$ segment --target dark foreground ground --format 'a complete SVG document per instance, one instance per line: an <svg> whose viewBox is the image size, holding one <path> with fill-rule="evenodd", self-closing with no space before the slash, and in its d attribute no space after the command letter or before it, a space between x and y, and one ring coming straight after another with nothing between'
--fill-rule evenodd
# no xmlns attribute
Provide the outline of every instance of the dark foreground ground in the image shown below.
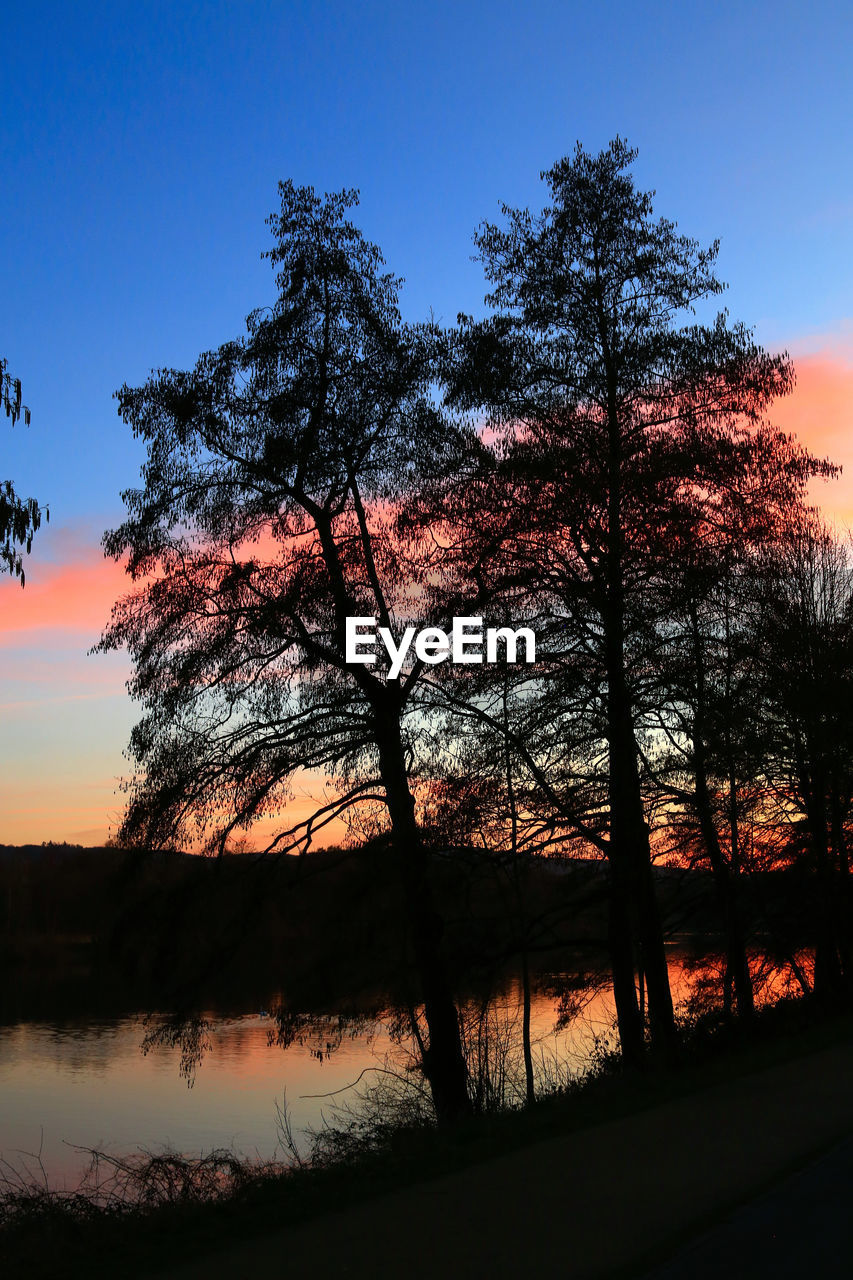
<svg viewBox="0 0 853 1280"><path fill-rule="evenodd" d="M261 1235L210 1253L200 1245L196 1259L146 1270L163 1280L214 1280L218 1277L392 1277L507 1280L526 1274L580 1278L653 1277L657 1280L699 1280L706 1276L774 1278L808 1274L823 1280L850 1274L851 1238L849 1206L853 1155L853 1045L850 1041L717 1082L687 1095L663 1100L636 1113L536 1143L505 1155L320 1216L307 1223Z"/></svg>
<svg viewBox="0 0 853 1280"><path fill-rule="evenodd" d="M853 1270L853 1216L850 1200L853 1183L853 1139L849 1139L756 1199L727 1215L721 1223L703 1234L668 1263L647 1274L646 1280L717 1280L721 1276L747 1276L762 1280L801 1280L805 1277L816 1277L820 1280L848 1280Z"/></svg>

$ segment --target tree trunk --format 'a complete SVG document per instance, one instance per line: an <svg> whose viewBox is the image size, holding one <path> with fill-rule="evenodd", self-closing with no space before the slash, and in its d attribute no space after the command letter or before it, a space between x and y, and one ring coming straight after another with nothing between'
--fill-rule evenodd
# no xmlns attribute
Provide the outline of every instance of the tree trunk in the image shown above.
<svg viewBox="0 0 853 1280"><path fill-rule="evenodd" d="M611 845L608 853L609 873L609 899L608 937L614 997L622 1056L625 1064L636 1069L642 1066L644 1054L644 1029L638 1003L634 964L632 895L627 857L614 845L611 831Z"/></svg>
<svg viewBox="0 0 853 1280"><path fill-rule="evenodd" d="M805 801L806 816L816 871L817 909L814 978L814 995L835 1003L844 998L844 983L840 951L838 897L838 885L833 869L828 833L825 774L819 764L809 769L806 763L808 755L798 761L802 793ZM818 753L813 749L810 754L813 760Z"/></svg>
<svg viewBox="0 0 853 1280"><path fill-rule="evenodd" d="M663 936L650 855L649 833L642 807L636 745L624 678L620 625L614 625L616 636L608 637L611 660L608 664L608 716L611 885L620 901L611 903L611 949L614 968L614 991L616 995L616 964L627 967L631 933L635 932L639 959L645 978L652 1047L670 1058L676 1053L676 1033ZM634 965L631 953L630 998L625 975L620 974L623 1000L630 999L634 1007L627 1016L640 1022L634 979ZM627 929L629 942L615 937L613 932ZM623 1022L616 996L621 1037ZM640 1023L640 1054L642 1050L642 1027ZM633 931L630 920L636 921Z"/></svg>
<svg viewBox="0 0 853 1280"><path fill-rule="evenodd" d="M635 917L638 958L645 976L652 1047L670 1058L676 1054L676 1035L662 931L651 864L649 833L643 812L632 704L626 682L625 632L624 537L622 503L623 442L616 390L617 373L609 353L607 318L601 317L602 348L607 368L608 400L608 533L602 618L607 689L606 711L609 764L610 851L613 898L611 905L611 952L614 969L614 987L620 1031L630 1036L629 1062L643 1055L643 1028L635 990L630 918ZM627 977L630 956L630 991Z"/></svg>
<svg viewBox="0 0 853 1280"><path fill-rule="evenodd" d="M838 884L837 899L835 904L842 974L847 1000L853 1000L853 957L850 950L853 945L853 913L851 909L851 889L845 829L842 813L841 784L837 767L832 770L829 803L830 808L833 861L833 872Z"/></svg>
<svg viewBox="0 0 853 1280"><path fill-rule="evenodd" d="M723 854L713 816L707 779L704 745L701 739L701 731L695 730L693 740L693 756L696 811L703 840L711 867L718 903L723 920L726 939L727 969L726 982L733 982L738 1016L748 1022L754 1012L754 996L735 877ZM733 829L733 841L737 838Z"/></svg>
<svg viewBox="0 0 853 1280"><path fill-rule="evenodd" d="M458 1013L450 988L441 951L442 922L434 906L427 873L427 860L415 819L413 798L409 787L397 708L393 705L376 710L381 776L387 799L395 858L402 881L408 918L407 922L420 983L429 1040L423 1051L423 1070L430 1087L438 1121L442 1124L451 1123L471 1113L467 1069L462 1049Z"/></svg>
<svg viewBox="0 0 853 1280"><path fill-rule="evenodd" d="M535 1084L531 1044L531 989L527 940L525 935L522 957L522 995L523 1003L522 1026L522 1046L525 1071L526 1101L529 1106L535 1102Z"/></svg>

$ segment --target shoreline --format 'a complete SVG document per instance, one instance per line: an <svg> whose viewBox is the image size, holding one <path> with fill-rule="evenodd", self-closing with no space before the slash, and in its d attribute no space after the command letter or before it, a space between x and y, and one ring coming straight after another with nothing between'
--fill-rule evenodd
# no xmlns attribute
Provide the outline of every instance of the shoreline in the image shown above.
<svg viewBox="0 0 853 1280"><path fill-rule="evenodd" d="M752 1200L828 1151L853 1132L853 1044L848 1042L746 1073L635 1113L531 1144L485 1161L241 1243L193 1262L140 1273L163 1280L197 1280L253 1273L317 1278L330 1265L340 1276L390 1277L404 1272L415 1280L486 1275L495 1280L560 1265L560 1275L577 1280L627 1280L667 1258L736 1207Z"/></svg>

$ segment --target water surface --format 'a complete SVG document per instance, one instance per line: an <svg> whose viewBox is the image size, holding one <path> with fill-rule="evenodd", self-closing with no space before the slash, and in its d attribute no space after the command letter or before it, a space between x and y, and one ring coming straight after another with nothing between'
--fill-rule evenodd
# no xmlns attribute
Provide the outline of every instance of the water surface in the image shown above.
<svg viewBox="0 0 853 1280"><path fill-rule="evenodd" d="M171 1149L193 1156L226 1146L248 1157L285 1158L276 1110L286 1103L295 1135L334 1119L335 1104L356 1103L358 1093L387 1070L417 1082L410 1039L393 1034L407 1019L397 1011L375 1013L342 1023L336 1014L315 1014L314 1025L286 1049L275 1043L279 1022L266 1010L248 1008L242 1013L207 1011L209 1047L189 1078L183 1069L180 1047L157 1043L142 1052L147 1033L157 1024L137 1014L108 1018L79 1017L61 1022L22 1021L0 1030L0 1155L10 1165L42 1172L54 1186L74 1187L91 1160L85 1149L97 1148L117 1154ZM569 989L560 1001L561 974L532 993L531 1034L538 1090L551 1088L584 1070L598 1044L614 1042L612 997L606 983L581 992ZM461 1007L471 1074L509 1104L521 1105L524 1096L520 984L513 979L488 999L467 999ZM669 957L674 998L683 1001L701 980L679 954Z"/></svg>

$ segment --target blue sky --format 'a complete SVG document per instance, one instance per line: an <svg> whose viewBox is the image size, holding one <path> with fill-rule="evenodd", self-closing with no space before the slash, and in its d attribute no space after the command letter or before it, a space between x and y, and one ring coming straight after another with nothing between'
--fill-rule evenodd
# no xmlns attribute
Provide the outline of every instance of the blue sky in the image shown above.
<svg viewBox="0 0 853 1280"><path fill-rule="evenodd" d="M135 483L142 454L117 416L112 394L122 382L140 383L153 366L189 366L200 352L242 332L245 314L273 297L272 272L262 260L278 180L287 177L323 190L360 187L359 223L406 282L402 304L409 319L480 310L484 287L470 237L478 221L499 218L500 203L541 205L546 192L537 175L580 142L596 151L618 133L638 147L637 182L657 190L656 208L702 241L721 237L720 274L731 286L724 303L770 347L805 351L851 345L853 308L853 11L848 4L479 3L40 3L5 16L0 243L3 296L0 351L21 381L34 418L30 430L0 422L0 475L51 506L51 531L35 545L27 581L48 592L50 565L93 563L100 532L120 516L119 490ZM122 772L121 747L134 714L117 691L81 725L52 708L62 741L98 742L98 777ZM87 623L38 640L64 671L65 693L75 697L74 664L98 633ZM15 711L15 730L26 734L56 694L47 668L31 687L39 712ZM3 679L21 684L15 662L31 662L35 642L25 627L16 648L8 646ZM0 609L24 608L6 591Z"/></svg>

